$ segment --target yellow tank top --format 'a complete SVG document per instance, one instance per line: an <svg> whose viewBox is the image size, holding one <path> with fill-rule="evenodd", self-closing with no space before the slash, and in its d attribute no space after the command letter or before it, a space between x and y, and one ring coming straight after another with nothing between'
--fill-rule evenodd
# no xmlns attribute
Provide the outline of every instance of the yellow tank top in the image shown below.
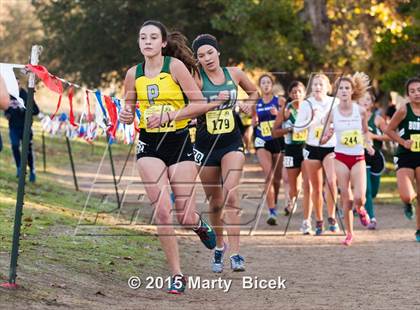
<svg viewBox="0 0 420 310"><path fill-rule="evenodd" d="M149 78L144 75L144 63L137 64L135 83L135 87L141 115L139 124L139 128L147 129L147 122L145 118L149 116L152 113L164 113L168 111L181 109L186 106L187 100L180 86L172 78L170 71L171 56L164 56L164 63L161 71L155 78ZM160 128L152 130L146 130L152 132L164 132L178 130L186 127L190 119L180 120L169 124L163 124Z"/></svg>

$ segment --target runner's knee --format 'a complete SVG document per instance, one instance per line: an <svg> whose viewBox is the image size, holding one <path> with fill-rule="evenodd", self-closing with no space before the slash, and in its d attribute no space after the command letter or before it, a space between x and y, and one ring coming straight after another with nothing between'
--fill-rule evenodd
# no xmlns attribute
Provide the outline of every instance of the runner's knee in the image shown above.
<svg viewBox="0 0 420 310"><path fill-rule="evenodd" d="M157 205L159 206L156 206L155 219L156 223L159 224L169 224L173 221L171 221L171 217L170 210L161 205Z"/></svg>

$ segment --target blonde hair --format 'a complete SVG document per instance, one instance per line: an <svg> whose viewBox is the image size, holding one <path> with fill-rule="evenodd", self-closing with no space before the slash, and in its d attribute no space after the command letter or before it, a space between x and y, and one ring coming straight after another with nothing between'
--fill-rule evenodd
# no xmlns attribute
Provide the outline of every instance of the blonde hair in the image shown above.
<svg viewBox="0 0 420 310"><path fill-rule="evenodd" d="M351 84L353 93L351 99L356 101L363 97L363 96L369 89L370 79L368 75L362 72L356 72L353 76L349 75L337 78L334 84L335 89L337 90L340 82L345 81L349 82Z"/></svg>
<svg viewBox="0 0 420 310"><path fill-rule="evenodd" d="M311 80L309 88L309 93L312 93L312 85L314 80L318 78L323 80L326 84L328 94L332 92L332 87L329 78L323 73L316 73Z"/></svg>

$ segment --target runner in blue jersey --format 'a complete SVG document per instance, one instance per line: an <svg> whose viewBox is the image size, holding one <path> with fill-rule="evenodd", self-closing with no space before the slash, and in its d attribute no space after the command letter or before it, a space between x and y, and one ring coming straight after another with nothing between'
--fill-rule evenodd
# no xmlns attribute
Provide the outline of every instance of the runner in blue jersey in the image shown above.
<svg viewBox="0 0 420 310"><path fill-rule="evenodd" d="M255 130L255 140L254 144L258 158L266 179L265 185L266 203L269 210L269 215L267 221L268 225L277 225L277 211L275 203L275 198L279 189L282 173L282 155L281 151L284 147L284 142L283 138L273 138L271 133L276 116L283 103L284 106L284 99L278 97L273 94L273 87L274 81L270 75L264 73L259 80L259 86L261 90L261 95L256 104L256 108L254 114L254 123L258 125Z"/></svg>

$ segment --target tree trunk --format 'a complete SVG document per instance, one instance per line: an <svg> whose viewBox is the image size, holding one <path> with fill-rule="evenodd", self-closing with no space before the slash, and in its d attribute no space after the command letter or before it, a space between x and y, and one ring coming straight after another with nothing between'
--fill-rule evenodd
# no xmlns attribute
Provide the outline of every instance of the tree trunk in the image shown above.
<svg viewBox="0 0 420 310"><path fill-rule="evenodd" d="M311 40L314 46L321 52L329 43L331 32L331 22L327 15L327 0L304 0L304 7L302 16L305 21L311 23Z"/></svg>

